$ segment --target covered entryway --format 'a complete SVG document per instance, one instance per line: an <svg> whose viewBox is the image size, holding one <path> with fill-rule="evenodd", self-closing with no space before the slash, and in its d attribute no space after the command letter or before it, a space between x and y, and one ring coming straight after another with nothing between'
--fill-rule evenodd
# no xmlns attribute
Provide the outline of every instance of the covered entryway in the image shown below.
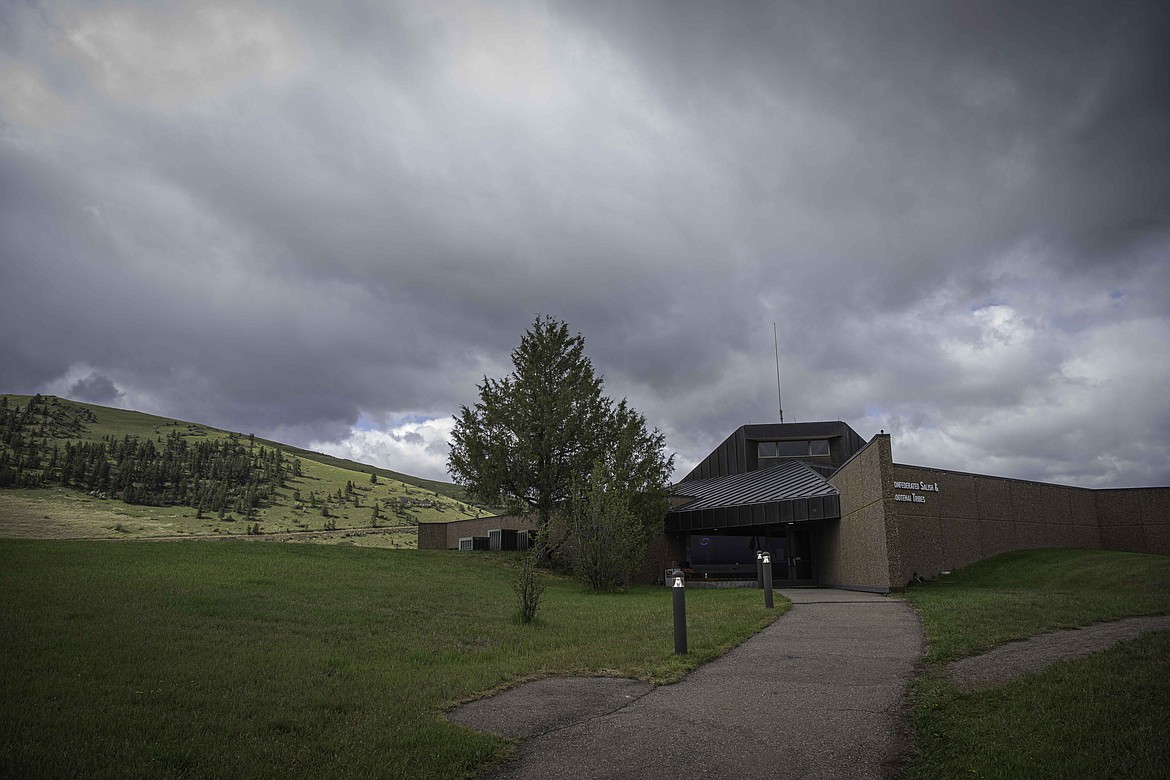
<svg viewBox="0 0 1170 780"><path fill-rule="evenodd" d="M792 525L787 526L785 557L781 559L773 556L773 580L783 585L792 586L811 586L817 584L814 552L814 527L810 524Z"/></svg>
<svg viewBox="0 0 1170 780"><path fill-rule="evenodd" d="M682 566L693 579L711 581L725 581L732 580L755 581L757 575L756 562L758 550L769 551L772 562L773 582L776 587L812 586L817 584L815 550L816 529L813 523L794 524L762 529L762 533L747 534L738 529L727 531L713 529L688 533L686 539L686 556Z"/></svg>
<svg viewBox="0 0 1170 780"><path fill-rule="evenodd" d="M815 556L817 528L822 521L840 518L839 493L821 475L802 462L793 461L770 468L703 480L686 481L675 486L673 493L681 502L666 515L666 531L682 542L684 565L691 577L702 580L756 580L756 551L765 550L771 553L774 583L779 587L810 586L818 584L817 562Z"/></svg>

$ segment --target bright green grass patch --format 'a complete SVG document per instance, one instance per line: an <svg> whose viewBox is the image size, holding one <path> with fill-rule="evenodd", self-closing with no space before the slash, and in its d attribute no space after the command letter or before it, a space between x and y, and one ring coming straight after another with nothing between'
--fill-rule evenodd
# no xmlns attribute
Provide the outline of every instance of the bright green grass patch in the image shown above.
<svg viewBox="0 0 1170 780"><path fill-rule="evenodd" d="M921 753L906 775L910 778L1099 778L1166 778L1170 763L1170 632L1156 632L1084 659L1056 664L1043 673L1024 677L994 689L960 694L951 685L933 676L922 677L916 685L915 738Z"/></svg>
<svg viewBox="0 0 1170 780"><path fill-rule="evenodd" d="M587 593L571 582L554 577L536 625L516 624L510 584L515 557L286 544L65 542L0 540L0 777L463 777L509 756L513 743L446 722L441 708L521 679L550 674L618 674L665 682L736 645L783 612L764 610L754 590L697 590L687 594L691 656L673 656L670 590L646 586L610 596Z"/></svg>
<svg viewBox="0 0 1170 780"><path fill-rule="evenodd" d="M944 661L974 655L1001 644L1056 629L1076 627L1127 616L1170 613L1170 557L1100 550L1030 550L1002 554L924 585L912 586L903 595L919 613L928 637L927 660Z"/></svg>
<svg viewBox="0 0 1170 780"><path fill-rule="evenodd" d="M434 491L402 482L383 478L376 484L369 483L367 475L327 464L305 459L302 463L303 477L290 479L286 487L277 491L277 504L260 510L258 519L263 529L271 532L323 527L328 520L338 527L357 528L371 526L374 521L371 513L374 502L378 504L380 517L377 521L380 525L457 520L488 516L490 512ZM341 490L344 496L347 481L354 485L353 497L357 503L327 504L331 517L324 518L318 509L307 504L311 491L319 500ZM298 509L294 496L294 490L300 493L301 504Z"/></svg>

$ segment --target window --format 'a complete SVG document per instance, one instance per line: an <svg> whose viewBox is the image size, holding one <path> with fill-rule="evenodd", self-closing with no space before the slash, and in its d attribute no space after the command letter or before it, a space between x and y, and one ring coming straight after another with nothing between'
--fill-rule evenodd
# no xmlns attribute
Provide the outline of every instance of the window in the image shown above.
<svg viewBox="0 0 1170 780"><path fill-rule="evenodd" d="M763 441L757 443L757 455L760 460L767 460L783 458L828 457L830 453L830 446L828 440L789 440L787 441Z"/></svg>
<svg viewBox="0 0 1170 780"><path fill-rule="evenodd" d="M777 448L777 455L780 457L803 457L808 455L809 449L809 442L805 440L797 441L784 441L776 442Z"/></svg>

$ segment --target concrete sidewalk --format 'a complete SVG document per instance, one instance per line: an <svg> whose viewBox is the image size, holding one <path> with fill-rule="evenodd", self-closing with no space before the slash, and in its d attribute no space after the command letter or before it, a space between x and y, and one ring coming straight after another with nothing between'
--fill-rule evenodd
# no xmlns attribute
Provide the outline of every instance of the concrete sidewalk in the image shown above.
<svg viewBox="0 0 1170 780"><path fill-rule="evenodd" d="M902 600L869 594L825 589L779 590L795 604L788 614L725 656L695 670L681 682L647 691L636 683L604 682L608 689L592 696L600 714L558 712L561 718L544 730L532 722L519 732L539 734L523 741L517 760L490 777L512 779L692 777L719 778L882 778L896 768L906 742L906 692L924 648L922 631L914 612ZM452 718L478 728L518 736L508 712L529 714L556 706L555 682L543 680L544 686L517 688ZM567 682L566 705L584 695L581 680Z"/></svg>

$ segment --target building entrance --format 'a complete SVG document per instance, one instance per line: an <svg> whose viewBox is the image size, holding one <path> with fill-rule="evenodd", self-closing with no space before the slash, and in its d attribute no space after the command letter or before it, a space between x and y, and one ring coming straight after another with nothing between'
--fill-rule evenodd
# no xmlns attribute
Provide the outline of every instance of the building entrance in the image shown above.
<svg viewBox="0 0 1170 780"><path fill-rule="evenodd" d="M759 550L769 551L772 562L773 585L777 587L810 586L816 584L815 562L813 558L814 540L812 527L803 523L768 527L754 536L741 533L693 532L688 537L688 565L696 578L721 580L732 579L754 580L756 576L756 555Z"/></svg>
<svg viewBox="0 0 1170 780"><path fill-rule="evenodd" d="M773 583L779 586L808 586L816 584L816 577L813 554L813 528L806 526L793 524L786 526L786 532L774 541L783 543L782 555L772 554Z"/></svg>

